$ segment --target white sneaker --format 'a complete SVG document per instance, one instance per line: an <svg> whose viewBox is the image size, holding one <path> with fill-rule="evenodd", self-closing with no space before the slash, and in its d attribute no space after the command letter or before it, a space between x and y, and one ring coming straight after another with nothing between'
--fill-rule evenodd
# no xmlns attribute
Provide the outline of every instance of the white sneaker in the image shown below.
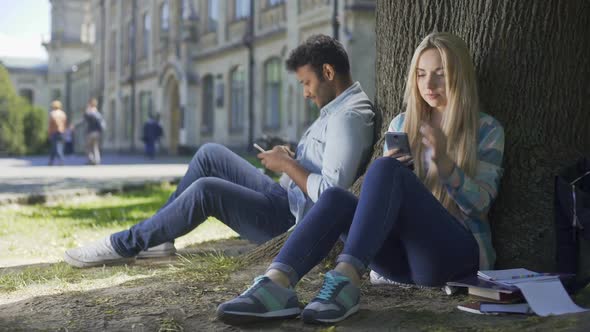
<svg viewBox="0 0 590 332"><path fill-rule="evenodd" d="M173 242L166 242L161 244L140 252L136 257L140 259L145 258L155 258L172 256L176 254L176 249Z"/></svg>
<svg viewBox="0 0 590 332"><path fill-rule="evenodd" d="M434 289L438 287L431 287L420 285L404 283L393 280L385 277L381 275L375 271L371 270L370 273L370 283L373 285L392 285L407 289L411 288L426 289Z"/></svg>
<svg viewBox="0 0 590 332"><path fill-rule="evenodd" d="M67 263L73 266L81 268L87 267L100 266L107 264L114 264L130 262L134 260L134 256L128 258L120 256L113 248L110 240L110 236L108 236L92 244L85 246L66 250L64 258Z"/></svg>

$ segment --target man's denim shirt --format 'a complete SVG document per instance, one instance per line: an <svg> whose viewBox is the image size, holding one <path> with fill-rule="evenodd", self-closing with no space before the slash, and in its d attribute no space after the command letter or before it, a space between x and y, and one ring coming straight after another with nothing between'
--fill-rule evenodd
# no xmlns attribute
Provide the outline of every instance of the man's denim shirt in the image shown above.
<svg viewBox="0 0 590 332"><path fill-rule="evenodd" d="M305 132L298 144L296 159L300 165L310 172L307 181L308 196L291 180L285 174L281 180L281 184L288 192L290 209L298 223L318 199L323 191L334 186L345 188L349 188L358 177L361 169L369 159L372 149L374 130L374 112L373 107L368 97L362 89L359 82L356 82L320 110L320 115Z"/></svg>

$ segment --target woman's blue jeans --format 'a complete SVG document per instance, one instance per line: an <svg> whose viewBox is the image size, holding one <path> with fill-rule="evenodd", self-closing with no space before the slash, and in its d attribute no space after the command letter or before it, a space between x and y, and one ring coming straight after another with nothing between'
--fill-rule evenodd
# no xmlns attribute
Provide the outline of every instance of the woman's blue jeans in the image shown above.
<svg viewBox="0 0 590 332"><path fill-rule="evenodd" d="M461 278L477 272L479 261L479 248L473 235L443 207L412 171L393 158L380 158L373 162L367 171L359 199L347 191L339 188L331 188L325 191L315 205L298 225L270 267L286 272L293 285L326 256L342 234L346 234L344 248L337 261L351 263L360 273L369 267L385 277L400 282L431 286L443 285L447 281Z"/></svg>
<svg viewBox="0 0 590 332"><path fill-rule="evenodd" d="M189 232L206 220L209 216L213 216L227 225L243 237L257 243L262 243L286 231L296 222L289 208L287 193L277 182L262 173L248 162L222 145L209 143L202 146L197 152L188 166L188 170L167 202L155 215L133 226L129 229L111 235L111 242L115 250L124 257L131 257L144 250L162 243L171 241Z"/></svg>

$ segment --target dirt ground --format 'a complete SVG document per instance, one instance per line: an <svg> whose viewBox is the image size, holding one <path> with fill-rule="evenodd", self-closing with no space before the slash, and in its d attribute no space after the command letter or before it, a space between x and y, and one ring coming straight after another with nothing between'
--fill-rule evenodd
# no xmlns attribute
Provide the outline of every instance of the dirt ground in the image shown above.
<svg viewBox="0 0 590 332"><path fill-rule="evenodd" d="M466 295L445 296L440 290L427 290L407 289L391 286L372 286L365 282L362 289L361 311L336 326L321 326L305 325L298 319L272 322L241 327L228 326L215 319L215 309L217 305L239 294L250 284L254 276L263 273L268 261L241 269L224 282L214 280L196 281L180 281L158 277L138 279L107 288L81 292L66 292L50 296L40 296L0 306L0 331L131 331L136 332L161 331L412 331L588 331L590 327L590 313L544 318L533 316L484 316L461 312L455 308L458 303L465 302ZM321 269L315 268L303 279L297 289L301 302L305 303L313 297L321 285ZM238 254L251 247L237 240L222 243L228 254ZM147 261L139 264L153 264L154 268L158 268L158 262Z"/></svg>

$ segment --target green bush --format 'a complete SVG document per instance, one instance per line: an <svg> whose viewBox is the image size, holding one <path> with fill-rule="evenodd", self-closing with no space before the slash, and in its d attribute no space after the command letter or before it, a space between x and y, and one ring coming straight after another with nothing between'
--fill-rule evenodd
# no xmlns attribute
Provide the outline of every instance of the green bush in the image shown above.
<svg viewBox="0 0 590 332"><path fill-rule="evenodd" d="M4 66L0 65L0 153L15 155L21 155L27 153L38 153L43 151L47 145L47 115L45 111L37 107L33 107L27 100L17 95L10 80L9 75Z"/></svg>
<svg viewBox="0 0 590 332"><path fill-rule="evenodd" d="M24 137L26 148L26 152L29 154L38 154L47 152L48 148L47 126L48 119L47 112L41 108L30 105L24 115L23 123L24 127Z"/></svg>
<svg viewBox="0 0 590 332"><path fill-rule="evenodd" d="M18 108L23 106L23 104L16 94L13 87L6 69L0 65L0 152L12 154L22 154L26 152L26 148L24 143L23 120L23 110Z"/></svg>

